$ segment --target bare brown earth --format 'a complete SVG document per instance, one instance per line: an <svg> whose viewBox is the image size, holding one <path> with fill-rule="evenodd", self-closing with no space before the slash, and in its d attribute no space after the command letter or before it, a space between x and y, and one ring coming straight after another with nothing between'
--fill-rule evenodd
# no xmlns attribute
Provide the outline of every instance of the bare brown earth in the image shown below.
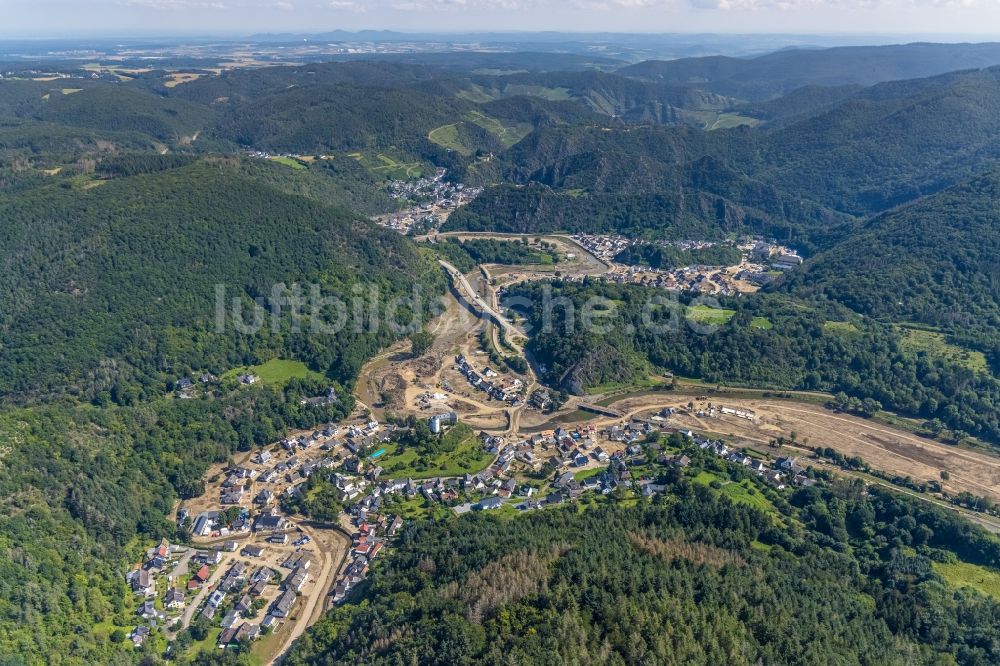
<svg viewBox="0 0 1000 666"><path fill-rule="evenodd" d="M731 436L750 445L765 446L778 435L789 439L794 432L797 443L807 447L830 447L847 456L859 456L873 468L923 481L938 480L947 492L954 493L965 491L1000 500L1000 459L987 453L944 444L865 419L831 411L821 406L790 400L756 399L726 396L714 398L715 404L754 412L756 418L752 421L730 415L699 417L693 414L677 414L669 418L669 424L724 436ZM669 394L626 398L610 405L630 416L650 417L664 407L685 407L693 397ZM695 401L695 411L708 406L709 400ZM941 470L949 471L949 481L940 481Z"/></svg>

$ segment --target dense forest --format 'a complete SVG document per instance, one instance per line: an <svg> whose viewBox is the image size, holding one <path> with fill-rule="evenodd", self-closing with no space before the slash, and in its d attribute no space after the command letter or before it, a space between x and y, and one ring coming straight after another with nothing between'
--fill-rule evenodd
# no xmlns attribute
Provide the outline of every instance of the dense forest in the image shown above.
<svg viewBox="0 0 1000 666"><path fill-rule="evenodd" d="M674 471L659 471L656 481L665 485L664 494L630 507L614 500L534 512L517 518L477 515L409 526L389 560L378 565L370 582L351 602L325 616L296 647L288 664L636 664L831 664L991 664L1000 658L995 637L1000 625L1000 604L982 595L949 587L934 570L934 563L961 560L991 567L1000 562L999 542L950 514L856 482L838 482L828 489L801 489L786 497L763 500L768 510L734 502ZM761 481L754 492L768 497Z"/></svg>
<svg viewBox="0 0 1000 666"><path fill-rule="evenodd" d="M780 287L804 298L820 298L838 301L860 313L888 320L918 322L962 332L965 337L983 336L996 345L995 331L1000 325L1000 291L997 284L996 258L1000 252L1000 214L996 204L1000 193L1000 173L992 173L873 219L842 243L810 260L804 270L789 276Z"/></svg>
<svg viewBox="0 0 1000 666"><path fill-rule="evenodd" d="M284 194L223 165L200 164L117 180L84 191L51 185L0 201L0 213L8 222L0 247L7 259L0 268L0 320L5 332L5 363L0 369L0 393L68 393L88 399L104 391L115 392L129 402L144 394L162 393L170 382L193 372L210 371L218 375L229 368L283 354L307 362L313 369L345 384L351 380L364 360L393 338L384 320L377 329L357 323L335 335L318 335L308 318L327 314L309 309L310 288L316 287L322 296L341 295L346 305L356 284L379 293L380 299L408 296L414 282L440 292L445 286L437 268L423 260L413 246L398 235L362 222L343 209L326 207L306 198ZM296 284L303 290L305 326L286 315L252 335L239 332L233 323L216 328L217 288L223 289L223 313L232 318L232 298L246 303L246 321L250 321L252 299L271 299L276 284L281 297Z"/></svg>

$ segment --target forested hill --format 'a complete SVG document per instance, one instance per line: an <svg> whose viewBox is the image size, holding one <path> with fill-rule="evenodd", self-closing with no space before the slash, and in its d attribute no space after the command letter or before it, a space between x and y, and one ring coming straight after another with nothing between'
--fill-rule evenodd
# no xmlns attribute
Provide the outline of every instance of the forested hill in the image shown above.
<svg viewBox="0 0 1000 666"><path fill-rule="evenodd" d="M0 203L6 231L0 239L0 307L5 361L0 367L0 390L4 393L76 393L87 399L109 390L126 401L138 391L163 391L169 382L198 369L219 372L269 354L293 354L332 378L347 383L364 359L389 340L385 331L312 339L307 330L298 335L265 329L256 337L214 333L216 284L226 287L227 298L269 296L273 283L317 283L331 290L345 290L357 283L375 284L388 296L407 292L415 277L427 273L414 246L393 232L382 230L341 209L326 207L306 198L285 194L223 165L200 163L190 166L115 180L87 188L51 185L4 198ZM427 279L440 280L434 270Z"/></svg>
<svg viewBox="0 0 1000 666"><path fill-rule="evenodd" d="M753 174L791 192L842 211L858 215L878 213L925 194L931 193L993 168L1000 159L1000 146L995 139L1000 130L1000 117L993 111L1000 106L1000 67L985 70L947 74L927 79L887 83L872 87L812 117L768 133L762 161L751 169Z"/></svg>
<svg viewBox="0 0 1000 666"><path fill-rule="evenodd" d="M856 84L868 86L885 81L926 77L952 71L981 68L1000 64L1000 44L944 44L915 43L901 45L845 47L825 49L788 49L752 58L735 58L720 56L681 59L670 61L648 61L621 68L618 72L627 76L675 84L691 84L716 93L748 100L762 100L781 96L803 86L835 86Z"/></svg>
<svg viewBox="0 0 1000 666"><path fill-rule="evenodd" d="M498 168L508 181L528 188L497 187L449 220L449 227L522 231L533 226L546 229L655 229L665 234L689 234L700 225L701 233L743 231L793 239L803 250L827 246L842 236L833 229L846 216L863 216L878 213L996 167L1000 160L1000 118L992 110L1000 107L1000 67L980 71L952 73L928 79L880 84L832 103L824 94L812 113L773 128L737 128L707 132L687 127L593 127L544 128L531 134L503 155Z"/></svg>
<svg viewBox="0 0 1000 666"><path fill-rule="evenodd" d="M872 219L842 243L810 260L802 271L791 274L781 287L804 298L820 297L841 302L858 312L893 321L909 321L944 327L959 333L992 334L1000 325L1000 284L997 273L997 258L1000 252L1000 172L994 172Z"/></svg>
<svg viewBox="0 0 1000 666"><path fill-rule="evenodd" d="M291 666L347 664L499 665L504 664L735 664L991 664L1000 658L996 641L986 637L1000 624L1000 604L983 596L948 588L932 569L934 561L954 561L957 553L977 563L997 563L997 542L941 510L936 511L873 489L866 496L859 485L841 485L833 490L800 490L771 504L763 487L754 491L767 511L730 501L673 472L655 479L666 486L666 496L630 509L616 504L543 510L513 519L483 515L410 527L387 563L374 567L370 585L347 605L328 614L299 642L287 663Z"/></svg>

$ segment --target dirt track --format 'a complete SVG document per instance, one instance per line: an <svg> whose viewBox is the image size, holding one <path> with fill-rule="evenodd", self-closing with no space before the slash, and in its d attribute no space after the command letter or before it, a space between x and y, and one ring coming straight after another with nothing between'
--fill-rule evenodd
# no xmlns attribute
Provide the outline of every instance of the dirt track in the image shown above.
<svg viewBox="0 0 1000 666"><path fill-rule="evenodd" d="M713 404L753 411L757 418L752 421L728 415L701 418L691 415L676 415L670 419L673 425L732 436L750 443L764 446L778 436L791 437L793 431L800 445L830 447L847 456L860 456L873 468L926 481L938 480L949 493L966 491L1000 500L1000 458L986 453L947 445L858 417L835 413L820 406L789 400L739 398L727 396L713 396ZM687 405L691 396L667 395L629 398L613 403L613 407L631 415L648 416L662 407ZM941 470L949 471L950 481L940 481ZM709 401L695 401L698 407L707 405Z"/></svg>

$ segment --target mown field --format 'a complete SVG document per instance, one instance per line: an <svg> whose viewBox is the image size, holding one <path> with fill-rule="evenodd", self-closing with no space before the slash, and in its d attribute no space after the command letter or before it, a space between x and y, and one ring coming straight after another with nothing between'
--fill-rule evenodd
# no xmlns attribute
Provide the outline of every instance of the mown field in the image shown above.
<svg viewBox="0 0 1000 666"><path fill-rule="evenodd" d="M304 362L281 359L272 359L263 364L252 366L244 366L232 369L223 375L223 379L233 378L234 379L240 375L249 373L257 376L264 384L280 386L285 384L292 379L305 379L312 378L320 380L326 379L323 375L309 369Z"/></svg>

